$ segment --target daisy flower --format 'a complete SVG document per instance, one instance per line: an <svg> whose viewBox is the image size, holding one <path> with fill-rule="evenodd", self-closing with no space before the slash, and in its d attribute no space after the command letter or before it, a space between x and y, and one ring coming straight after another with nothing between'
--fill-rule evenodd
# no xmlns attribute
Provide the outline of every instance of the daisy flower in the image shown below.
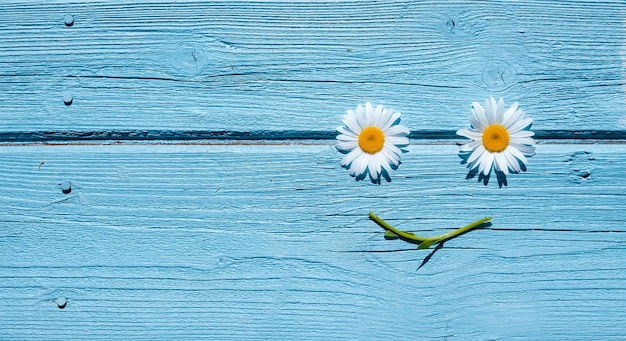
<svg viewBox="0 0 626 341"><path fill-rule="evenodd" d="M479 173L479 181L483 178L486 185L492 169L496 171L500 184L506 184L506 175L526 170L527 158L535 154L534 141L532 137L535 133L529 130L534 120L526 117L524 112L518 108L517 101L505 111L503 98L497 101L492 97L486 101L486 110L479 103L473 102L473 114L470 118L471 128L458 130L456 134L474 140L461 146L460 156L465 160L461 163L467 163L470 170L468 178Z"/></svg>
<svg viewBox="0 0 626 341"><path fill-rule="evenodd" d="M391 109L379 105L374 108L368 101L364 106L358 105L355 111L349 109L343 117L344 126L336 128L338 132L336 148L345 155L339 164L349 170L349 174L359 180L364 179L368 173L372 182L380 184L381 176L390 181L389 173L397 168L401 162L402 147L408 146L409 142L408 134L411 132L405 126L399 125L401 114Z"/></svg>

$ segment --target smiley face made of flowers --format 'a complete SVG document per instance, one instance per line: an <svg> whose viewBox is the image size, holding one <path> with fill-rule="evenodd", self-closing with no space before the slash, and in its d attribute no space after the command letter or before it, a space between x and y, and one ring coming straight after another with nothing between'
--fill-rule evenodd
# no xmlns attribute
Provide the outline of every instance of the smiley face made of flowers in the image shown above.
<svg viewBox="0 0 626 341"><path fill-rule="evenodd" d="M470 170L467 177L471 178L478 174L480 181L487 185L491 171L495 170L500 187L507 184L506 177L510 172L516 174L522 171L526 171L527 158L535 155L534 141L532 137L535 133L529 130L534 120L525 116L524 112L518 108L517 101L505 111L503 98L497 101L492 97L485 102L486 109L476 102L473 103L473 115L469 119L472 126L468 129L459 129L456 134L473 140L461 146L459 155Z"/></svg>
<svg viewBox="0 0 626 341"><path fill-rule="evenodd" d="M399 124L401 119L401 114L392 109L386 108L381 105L374 107L369 101L364 105L358 105L355 111L349 109L343 117L344 126L337 128L338 133L336 147L341 153L346 154L340 162L341 166L349 170L350 175L355 177L357 181L365 179L368 174L372 183L380 184L382 175L388 182L392 181L389 174L398 167L401 162L402 148L410 145L408 136L410 132L408 128Z"/></svg>

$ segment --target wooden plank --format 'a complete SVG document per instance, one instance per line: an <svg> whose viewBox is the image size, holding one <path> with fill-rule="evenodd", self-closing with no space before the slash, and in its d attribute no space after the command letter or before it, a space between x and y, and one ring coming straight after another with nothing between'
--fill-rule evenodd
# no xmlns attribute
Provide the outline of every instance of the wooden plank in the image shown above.
<svg viewBox="0 0 626 341"><path fill-rule="evenodd" d="M0 4L0 131L95 130L298 130L331 131L337 126L341 113L367 100L388 105L404 113L410 130L453 130L465 126L472 101L480 101L491 95L519 102L541 129L604 130L626 129L626 97L624 93L624 50L626 6L620 1L525 1L507 2L425 1L415 2L395 1L254 1L59 1L8 1ZM66 107L64 99L73 101Z"/></svg>
<svg viewBox="0 0 626 341"><path fill-rule="evenodd" d="M354 181L338 166L339 156L329 144L223 145L136 145L0 146L0 179L4 185L0 204L0 339L172 339L179 338L311 340L324 339L488 339L617 340L626 337L625 317L626 223L625 178L626 144L540 144L527 172L509 177L509 187L486 186L464 178L465 170L458 162L456 145L412 144L392 182L380 186ZM491 214L494 225L447 242L422 269L415 270L432 250L415 250L413 244L384 240L382 230L366 218L370 209L399 228L431 236Z"/></svg>

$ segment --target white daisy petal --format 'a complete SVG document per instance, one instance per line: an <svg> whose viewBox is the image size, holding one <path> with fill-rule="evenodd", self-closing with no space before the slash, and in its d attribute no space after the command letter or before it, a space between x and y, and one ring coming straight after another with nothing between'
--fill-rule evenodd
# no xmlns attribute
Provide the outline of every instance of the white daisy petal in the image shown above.
<svg viewBox="0 0 626 341"><path fill-rule="evenodd" d="M379 156L377 155L372 155L369 161L368 166L370 177L372 181L376 181L380 177L381 171L381 161Z"/></svg>
<svg viewBox="0 0 626 341"><path fill-rule="evenodd" d="M361 131L362 130L359 125L356 118L356 114L353 112L349 110L347 114L343 116L343 122L351 132L358 135Z"/></svg>
<svg viewBox="0 0 626 341"><path fill-rule="evenodd" d="M377 105L372 115L370 125L375 126L380 126L379 124L379 120L381 119L383 115L384 107L381 105Z"/></svg>
<svg viewBox="0 0 626 341"><path fill-rule="evenodd" d="M487 112L486 112L488 120L490 124L496 123L496 117L497 103L494 97L490 97L488 101L487 108Z"/></svg>
<svg viewBox="0 0 626 341"><path fill-rule="evenodd" d="M358 135L354 133L350 130L345 128L346 127L339 127L338 126L337 131L341 133L338 137L342 135L344 135L354 139L358 139Z"/></svg>
<svg viewBox="0 0 626 341"><path fill-rule="evenodd" d="M397 112L394 112L390 114L385 123L380 125L380 128L384 131L400 120L401 114Z"/></svg>
<svg viewBox="0 0 626 341"><path fill-rule="evenodd" d="M535 133L531 131L527 130L522 130L514 133L510 133L510 137L512 138L531 137L535 135Z"/></svg>
<svg viewBox="0 0 626 341"><path fill-rule="evenodd" d="M486 167L486 157L482 156L485 154L483 154L480 159L476 161L477 163L476 168L477 166L478 172L478 173L482 174L484 171ZM486 154L488 153L484 153Z"/></svg>
<svg viewBox="0 0 626 341"><path fill-rule="evenodd" d="M460 149L460 150L464 152L468 152L473 150L477 148L482 142L480 141L472 141L461 146Z"/></svg>
<svg viewBox="0 0 626 341"><path fill-rule="evenodd" d="M392 144L398 146L408 146L410 142L408 137L390 136L386 136L386 141L387 141Z"/></svg>
<svg viewBox="0 0 626 341"><path fill-rule="evenodd" d="M503 172L506 176L509 172L509 166L505 156L502 152L498 153L494 153L495 162L498 166L499 170Z"/></svg>
<svg viewBox="0 0 626 341"><path fill-rule="evenodd" d="M475 161L480 159L482 155L486 152L486 150L482 144L480 144L469 157L467 160L467 162L471 164L472 163Z"/></svg>
<svg viewBox="0 0 626 341"><path fill-rule="evenodd" d="M357 114L356 119L358 123L361 130L366 128L370 125L368 124L369 118L368 120L369 113L369 109L371 109L371 104L367 101L366 106L362 111L361 110L362 114Z"/></svg>
<svg viewBox="0 0 626 341"><path fill-rule="evenodd" d="M360 116L361 115L365 115L365 107L362 105L358 105L356 111L355 109L355 114Z"/></svg>
<svg viewBox="0 0 626 341"><path fill-rule="evenodd" d="M358 141L352 140L354 141L343 141L339 142L336 144L336 148L341 151L345 151L352 150L358 147Z"/></svg>
<svg viewBox="0 0 626 341"><path fill-rule="evenodd" d="M340 134L336 136L336 139L339 141L358 141L358 137L354 135Z"/></svg>
<svg viewBox="0 0 626 341"><path fill-rule="evenodd" d="M513 148L506 148L502 153L505 157L508 164L510 170L515 173L519 173L521 169L517 157L516 159L510 151Z"/></svg>
<svg viewBox="0 0 626 341"><path fill-rule="evenodd" d="M392 173L392 169L393 170L390 164L386 158L385 158L384 162L381 162L381 168L382 166L381 174L383 170L387 173L387 176Z"/></svg>
<svg viewBox="0 0 626 341"><path fill-rule="evenodd" d="M515 158L522 162L524 165L527 164L527 160L525 156L517 149L513 147L509 147L505 150L512 154Z"/></svg>
<svg viewBox="0 0 626 341"><path fill-rule="evenodd" d="M476 123L475 128L482 130L484 130L489 124L484 108L478 103L474 101L473 106L473 111Z"/></svg>
<svg viewBox="0 0 626 341"><path fill-rule="evenodd" d="M343 167L348 168L350 175L360 181L369 175L372 182L380 184L380 178L382 177L391 182L390 173L400 165L403 151L398 147L406 147L410 141L408 137L410 132L407 127L400 125L400 113L380 105L374 106L368 102L363 105L358 105L355 111L349 110L343 117L344 126L337 128L338 134L336 138L335 148L339 151L346 154L342 159L340 163ZM367 138L360 140L365 128L372 128L367 130Z"/></svg>
<svg viewBox="0 0 626 341"><path fill-rule="evenodd" d="M366 172L369 161L371 155L367 153L363 153L361 156L353 161L350 167L350 173L352 176L359 177L365 173Z"/></svg>
<svg viewBox="0 0 626 341"><path fill-rule="evenodd" d="M515 133L524 129L532 124L533 120L529 118L524 118L512 124L511 125L508 129L511 133Z"/></svg>
<svg viewBox="0 0 626 341"><path fill-rule="evenodd" d="M470 163L469 162L467 168L471 170L469 171L473 171L478 169L480 165L480 159L474 161Z"/></svg>
<svg viewBox="0 0 626 341"><path fill-rule="evenodd" d="M393 164L395 166L399 165L400 161L400 156L389 152L389 151L384 149L380 152L389 162L389 164Z"/></svg>
<svg viewBox="0 0 626 341"><path fill-rule="evenodd" d="M383 149L387 150L389 152L398 156L398 160L399 160L402 153L402 152L398 147L391 143L385 140Z"/></svg>
<svg viewBox="0 0 626 341"><path fill-rule="evenodd" d="M375 122L374 126L381 127L382 127L383 124L386 123L392 113L392 112L390 109L382 107L380 114L377 118L376 122ZM377 105L377 109L378 111L378 107Z"/></svg>
<svg viewBox="0 0 626 341"><path fill-rule="evenodd" d="M498 102L497 108L495 114L495 123L497 123L502 124L503 120L504 108L504 101L501 97Z"/></svg>
<svg viewBox="0 0 626 341"><path fill-rule="evenodd" d="M375 118L376 120L375 114L376 116L376 111L370 102L366 102L368 103L365 103L365 121L366 127L370 127L375 124L374 123Z"/></svg>
<svg viewBox="0 0 626 341"><path fill-rule="evenodd" d="M478 119L473 115L469 117L471 128L474 129L484 130L486 127L483 123L478 120Z"/></svg>
<svg viewBox="0 0 626 341"><path fill-rule="evenodd" d="M348 167L354 160L360 157L363 153L360 149L356 148L355 148L343 157L340 163L340 165L344 167Z"/></svg>
<svg viewBox="0 0 626 341"><path fill-rule="evenodd" d="M511 137L511 143L521 144L526 145L533 145L535 142L532 138L528 137L517 137L515 138Z"/></svg>
<svg viewBox="0 0 626 341"><path fill-rule="evenodd" d="M406 136L410 134L410 130L406 127L401 125L397 125L387 128L389 129L384 130L384 132L386 136L397 136L399 137Z"/></svg>
<svg viewBox="0 0 626 341"><path fill-rule="evenodd" d="M501 171L500 166L496 160L497 153L494 153L492 154L494 158L492 165L493 165L493 169L495 169L497 171Z"/></svg>
<svg viewBox="0 0 626 341"><path fill-rule="evenodd" d="M511 107L504 112L503 117L502 125L506 128L509 129L511 123L517 121L518 118L522 112L517 110L518 106L518 102L515 102Z"/></svg>
<svg viewBox="0 0 626 341"><path fill-rule="evenodd" d="M525 155L525 156L530 157L535 155L535 149L533 146L529 146L516 143L511 143L509 146L516 149Z"/></svg>
<svg viewBox="0 0 626 341"><path fill-rule="evenodd" d="M489 175L493 166L494 158L494 153L493 153L488 152L483 154L480 166L479 167L479 171L481 171L485 176Z"/></svg>
<svg viewBox="0 0 626 341"><path fill-rule="evenodd" d="M468 129L464 129L461 129L456 132L457 135L463 136L473 140L481 140L482 136L482 132L475 131Z"/></svg>

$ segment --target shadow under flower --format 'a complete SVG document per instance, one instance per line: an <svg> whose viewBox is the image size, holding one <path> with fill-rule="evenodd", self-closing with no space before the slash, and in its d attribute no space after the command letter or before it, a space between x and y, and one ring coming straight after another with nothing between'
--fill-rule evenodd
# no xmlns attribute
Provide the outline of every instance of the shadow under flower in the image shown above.
<svg viewBox="0 0 626 341"><path fill-rule="evenodd" d="M377 178L373 178L369 172L369 168L366 168L366 171L362 174L355 176L355 181L360 181L364 180L369 176L370 179L373 184L377 184L380 185L381 183L381 178L384 178L387 182L391 182L391 178L389 174L385 169L381 169L381 173L380 174ZM390 164L390 168L395 171L395 169L396 171L401 163L401 161L398 165ZM347 167L344 166L343 168L349 169L349 166Z"/></svg>
<svg viewBox="0 0 626 341"><path fill-rule="evenodd" d="M478 182L482 182L485 186L489 183L491 176L492 172L495 173L499 188L503 186L508 186L507 175L501 171L491 169L487 175L485 175L479 171L478 167L474 168L469 170L468 174L466 176L466 180L472 179L478 176ZM461 152L457 155L462 159L461 164L467 164L467 161L471 153L465 153ZM526 167L523 163L518 160L521 171L526 171ZM513 174L517 174L519 172L510 172Z"/></svg>
<svg viewBox="0 0 626 341"><path fill-rule="evenodd" d="M433 251L426 256L416 270L417 271L418 270L428 263L433 256L436 252L444 247L444 243L449 240L453 239L459 236L469 232L471 230L469 230L448 239L443 240L437 244L437 245L433 250ZM485 222L478 226L473 229L477 229L489 227L492 225L491 222Z"/></svg>

